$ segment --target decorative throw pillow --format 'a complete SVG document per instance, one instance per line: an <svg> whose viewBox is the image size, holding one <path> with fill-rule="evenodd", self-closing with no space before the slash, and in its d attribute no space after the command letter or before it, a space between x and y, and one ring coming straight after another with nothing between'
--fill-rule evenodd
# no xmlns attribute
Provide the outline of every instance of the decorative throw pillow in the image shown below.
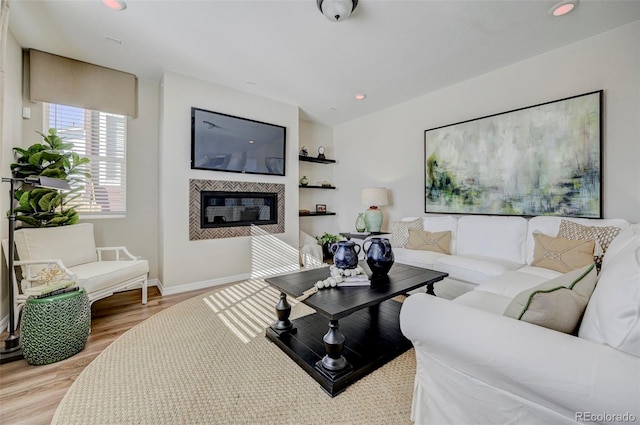
<svg viewBox="0 0 640 425"><path fill-rule="evenodd" d="M408 242L404 247L408 249L431 251L446 254L450 254L451 236L451 231L431 232L416 229L408 229Z"/></svg>
<svg viewBox="0 0 640 425"><path fill-rule="evenodd" d="M423 229L422 218L418 218L412 221L396 221L390 222L389 226L389 230L392 235L391 238L391 243L392 247L404 248L408 241L409 235L408 233L409 229Z"/></svg>
<svg viewBox="0 0 640 425"><path fill-rule="evenodd" d="M601 267L603 258L612 240L620 233L621 228L613 226L585 226L568 220L562 219L557 237L560 237L572 240L581 240L592 239L596 241L600 248L595 250L594 255L594 259L598 272Z"/></svg>
<svg viewBox="0 0 640 425"><path fill-rule="evenodd" d="M534 243L534 256L531 265L546 268L564 273L566 273L594 262L593 256L595 244L595 240L572 240L550 236L537 232L533 233Z"/></svg>
<svg viewBox="0 0 640 425"><path fill-rule="evenodd" d="M596 285L597 272L593 263L543 283L533 288L522 292L516 296L506 308L503 315L566 333L575 333Z"/></svg>

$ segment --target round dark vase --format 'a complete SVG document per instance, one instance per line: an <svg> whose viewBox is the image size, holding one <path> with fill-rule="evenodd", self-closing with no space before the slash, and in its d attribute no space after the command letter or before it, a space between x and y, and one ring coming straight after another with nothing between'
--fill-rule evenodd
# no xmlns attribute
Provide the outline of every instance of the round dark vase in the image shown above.
<svg viewBox="0 0 640 425"><path fill-rule="evenodd" d="M361 249L359 245L352 241L338 241L330 247L333 254L334 265L339 268L344 269L353 269L357 267L358 263L358 255Z"/></svg>
<svg viewBox="0 0 640 425"><path fill-rule="evenodd" d="M387 275L394 262L394 255L392 251L391 244L387 238L381 238L375 237L366 240L363 244L364 252L365 250L366 261L371 270L373 275ZM366 246L368 242L370 244Z"/></svg>

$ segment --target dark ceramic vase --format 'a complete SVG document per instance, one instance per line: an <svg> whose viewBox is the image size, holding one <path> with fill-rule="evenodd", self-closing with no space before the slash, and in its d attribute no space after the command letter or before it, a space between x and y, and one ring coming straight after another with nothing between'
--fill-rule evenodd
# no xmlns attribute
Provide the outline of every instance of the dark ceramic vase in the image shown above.
<svg viewBox="0 0 640 425"><path fill-rule="evenodd" d="M361 249L359 245L352 241L340 241L331 246L331 250L333 254L334 265L339 268L344 269L353 269L357 267L358 263L358 255Z"/></svg>
<svg viewBox="0 0 640 425"><path fill-rule="evenodd" d="M382 238L374 237L366 240L363 244L364 252L365 250L366 261L370 268L374 276L387 275L394 262L394 255L392 251L391 244L387 238Z"/></svg>

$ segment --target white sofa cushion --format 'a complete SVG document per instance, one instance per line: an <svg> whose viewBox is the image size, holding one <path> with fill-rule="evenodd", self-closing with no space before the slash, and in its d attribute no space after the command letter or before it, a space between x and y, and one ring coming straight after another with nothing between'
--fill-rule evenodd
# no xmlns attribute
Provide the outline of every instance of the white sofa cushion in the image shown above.
<svg viewBox="0 0 640 425"><path fill-rule="evenodd" d="M394 247L393 250L396 262L413 266L431 269L434 269L437 260L448 255L431 251L413 250L405 248L400 248Z"/></svg>
<svg viewBox="0 0 640 425"><path fill-rule="evenodd" d="M97 255L92 223L82 223L73 225L45 228L22 228L15 232L15 239L16 249L20 260L37 260L60 259L66 267L97 261Z"/></svg>
<svg viewBox="0 0 640 425"><path fill-rule="evenodd" d="M474 290L466 293L454 299L454 302L476 308L499 315L502 315L505 310L512 300L510 297L505 296L483 291Z"/></svg>
<svg viewBox="0 0 640 425"><path fill-rule="evenodd" d="M596 284L597 273L595 263L562 275L524 291L515 296L504 311L505 316L535 324L566 333L573 333L577 328Z"/></svg>
<svg viewBox="0 0 640 425"><path fill-rule="evenodd" d="M640 235L627 233L614 239L604 260L602 269L597 286L587 307L579 332L580 337L599 343L603 343L636 356L640 357Z"/></svg>
<svg viewBox="0 0 640 425"><path fill-rule="evenodd" d="M527 231L527 220L521 217L479 216L464 216L458 219L457 236L457 254L500 258L514 263L525 264L525 247Z"/></svg>
<svg viewBox="0 0 640 425"><path fill-rule="evenodd" d="M533 238L533 233L537 231L549 235L556 236L559 231L561 220L565 219L586 226L613 226L621 228L623 231L629 227L629 223L625 220L621 219L592 219L570 218L546 216L538 216L530 218L528 222L526 257L526 263L531 265L533 258L535 242Z"/></svg>
<svg viewBox="0 0 640 425"><path fill-rule="evenodd" d="M468 255L456 255L454 256L445 256L438 258L434 268L436 270L448 273L451 278L477 284L482 284L489 280L501 275L507 271L516 270L522 266L522 264L496 258Z"/></svg>
<svg viewBox="0 0 640 425"><path fill-rule="evenodd" d="M508 271L478 286L474 291L483 291L506 297L512 299L521 292L534 287L542 283L561 275L561 273L550 270L548 270L554 274L548 275L528 273L521 268L516 271Z"/></svg>

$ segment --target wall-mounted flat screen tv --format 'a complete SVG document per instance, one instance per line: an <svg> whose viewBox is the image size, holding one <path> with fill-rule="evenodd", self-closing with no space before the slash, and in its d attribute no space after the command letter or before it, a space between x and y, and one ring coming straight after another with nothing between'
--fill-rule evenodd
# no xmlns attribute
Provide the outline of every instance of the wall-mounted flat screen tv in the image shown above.
<svg viewBox="0 0 640 425"><path fill-rule="evenodd" d="M191 169L198 169L255 174L260 174L285 176L285 163L286 131L285 127L192 107L191 112Z"/></svg>

